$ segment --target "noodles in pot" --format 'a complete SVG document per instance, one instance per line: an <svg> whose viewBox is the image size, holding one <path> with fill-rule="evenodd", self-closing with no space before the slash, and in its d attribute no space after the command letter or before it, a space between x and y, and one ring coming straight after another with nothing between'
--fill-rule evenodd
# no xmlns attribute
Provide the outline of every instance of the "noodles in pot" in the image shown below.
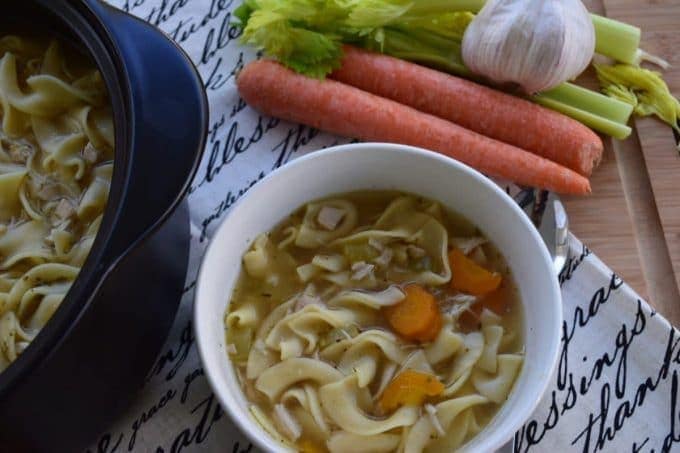
<svg viewBox="0 0 680 453"><path fill-rule="evenodd" d="M21 354L49 320L69 290L88 254L98 230L107 200L113 167L113 123L106 88L100 73L89 60L58 40L28 39L12 35L0 36L0 373Z"/></svg>

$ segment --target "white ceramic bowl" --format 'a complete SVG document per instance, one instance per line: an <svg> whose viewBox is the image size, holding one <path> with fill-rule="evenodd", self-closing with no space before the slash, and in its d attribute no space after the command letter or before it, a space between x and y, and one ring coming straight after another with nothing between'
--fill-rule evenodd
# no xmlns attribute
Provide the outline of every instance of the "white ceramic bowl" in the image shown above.
<svg viewBox="0 0 680 453"><path fill-rule="evenodd" d="M363 143L340 146L306 155L273 172L253 187L231 211L218 229L204 257L197 284L194 319L195 333L205 372L220 402L235 423L259 447L267 451L284 451L281 445L272 439L252 417L225 348L224 314L229 302L233 286L241 269L241 257L256 236L271 229L285 217L306 202L338 193L368 189L395 189L428 197L465 216L483 231L495 244L506 258L521 294L525 320L526 357L523 368L509 397L495 418L462 450L480 452L494 451L508 441L533 411L546 388L556 362L562 313L560 291L549 254L538 233L514 201L486 177L461 163L428 151L392 144Z"/></svg>

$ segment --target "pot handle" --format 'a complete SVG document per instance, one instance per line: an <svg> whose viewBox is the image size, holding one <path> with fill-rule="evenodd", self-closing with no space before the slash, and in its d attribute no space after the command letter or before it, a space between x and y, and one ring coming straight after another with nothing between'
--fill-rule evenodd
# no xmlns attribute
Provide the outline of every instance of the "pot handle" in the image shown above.
<svg viewBox="0 0 680 453"><path fill-rule="evenodd" d="M200 161L207 133L208 103L200 76L189 58L179 46L158 29L126 13L96 0L89 0L89 5L96 13L116 42L130 86L131 108L129 124L131 135L128 184L119 211L126 217L119 225L121 244L116 244L115 249L126 249L165 220L184 198Z"/></svg>

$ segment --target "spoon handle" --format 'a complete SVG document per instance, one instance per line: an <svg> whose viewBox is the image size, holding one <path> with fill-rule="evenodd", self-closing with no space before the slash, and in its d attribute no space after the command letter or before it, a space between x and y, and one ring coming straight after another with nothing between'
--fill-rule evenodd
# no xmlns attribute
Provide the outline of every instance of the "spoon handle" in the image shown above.
<svg viewBox="0 0 680 453"><path fill-rule="evenodd" d="M552 257L555 271L558 277L569 258L569 245L568 241L569 223L566 211L560 199L556 194L547 191L526 189L520 192L515 198L525 212L536 226Z"/></svg>

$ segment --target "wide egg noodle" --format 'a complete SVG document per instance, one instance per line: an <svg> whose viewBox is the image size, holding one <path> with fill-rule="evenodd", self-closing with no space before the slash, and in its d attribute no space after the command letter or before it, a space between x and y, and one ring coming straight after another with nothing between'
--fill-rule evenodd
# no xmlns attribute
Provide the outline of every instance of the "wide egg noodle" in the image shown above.
<svg viewBox="0 0 680 453"><path fill-rule="evenodd" d="M344 326L348 324L358 323L359 320L356 313L349 310L329 309L316 305L308 305L302 309L286 316L277 323L268 334L265 340L265 344L273 350L280 350L282 341L289 340L292 334L304 340L305 344L305 351L310 354L316 347L321 333L330 329Z"/></svg>
<svg viewBox="0 0 680 453"><path fill-rule="evenodd" d="M20 195L20 189L27 173L26 168L19 168L9 172L0 174L0 221L8 221L19 216L22 206Z"/></svg>
<svg viewBox="0 0 680 453"><path fill-rule="evenodd" d="M433 453L455 451L462 445L466 438L479 432L474 413L472 409L468 409L456 416L455 420L449 426L444 436L434 439L428 444L424 450L427 453Z"/></svg>
<svg viewBox="0 0 680 453"><path fill-rule="evenodd" d="M398 447L400 440L399 434L383 433L367 436L340 431L333 434L326 444L328 449L332 453L344 453L348 452L361 453L385 453L393 451Z"/></svg>
<svg viewBox="0 0 680 453"><path fill-rule="evenodd" d="M14 284L9 292L6 305L0 308L0 314L10 310L15 311L20 318L27 313L27 305L34 297L47 294L54 294L54 291L49 291L48 285L56 285L54 288L62 294L65 294L63 283L72 281L79 271L79 268L63 264L51 263L46 263L34 267L26 273Z"/></svg>
<svg viewBox="0 0 680 453"><path fill-rule="evenodd" d="M503 327L499 326L489 326L483 327L482 331L484 336L484 348L480 357L476 364L476 366L480 369L490 373L495 373L497 368L497 362L498 350L504 331Z"/></svg>
<svg viewBox="0 0 680 453"><path fill-rule="evenodd" d="M238 308L227 315L225 323L228 329L241 328L255 328L259 322L262 314L261 305L257 299L253 297L249 297Z"/></svg>
<svg viewBox="0 0 680 453"><path fill-rule="evenodd" d="M93 172L94 178L84 193L76 211L79 218L84 221L91 221L100 213L104 210L105 205L108 198L112 173L112 164L105 164L96 168Z"/></svg>
<svg viewBox="0 0 680 453"><path fill-rule="evenodd" d="M352 357L367 346L374 346L380 349L385 357L390 360L397 363L401 363L406 359L408 355L399 344L400 340L393 334L384 330L374 329L370 329L350 339L335 343L321 350L320 357L325 360L334 362L349 361L348 357Z"/></svg>
<svg viewBox="0 0 680 453"><path fill-rule="evenodd" d="M497 356L498 365L496 374L490 374L480 370L473 371L471 380L475 388L479 393L495 403L501 403L506 400L521 366L523 362L523 357L518 354L502 354Z"/></svg>
<svg viewBox="0 0 680 453"><path fill-rule="evenodd" d="M354 373L357 378L357 384L359 388L365 388L371 383L376 375L380 361L380 353L375 346L366 345L363 349L355 348L352 354L346 353L338 364L338 369L346 375Z"/></svg>
<svg viewBox="0 0 680 453"><path fill-rule="evenodd" d="M279 360L276 352L267 347L263 340L259 339L255 339L249 352L246 365L246 375L247 379L255 379L261 375L264 371L274 365Z"/></svg>
<svg viewBox="0 0 680 453"><path fill-rule="evenodd" d="M476 362L478 361L482 354L484 346L484 336L479 332L472 332L464 336L463 345L463 351L455 358L446 383L447 387L444 394L449 395L454 393L456 388L461 385L460 378L468 376Z"/></svg>
<svg viewBox="0 0 680 453"><path fill-rule="evenodd" d="M328 301L328 306L345 306L362 305L374 309L379 309L388 306L394 305L404 299L405 295L403 291L395 286L391 286L381 291L374 292L368 291L343 291Z"/></svg>
<svg viewBox="0 0 680 453"><path fill-rule="evenodd" d="M368 436L383 433L399 427L412 425L418 417L418 408L411 406L403 406L386 418L378 420L370 417L362 411L357 400L357 376L353 375L319 387L319 394L320 400L326 414L342 429L350 433Z"/></svg>
<svg viewBox="0 0 680 453"><path fill-rule="evenodd" d="M312 264L321 269L332 272L337 272L341 271L347 267L347 262L343 255L319 255L314 256L312 260Z"/></svg>
<svg viewBox="0 0 680 453"><path fill-rule="evenodd" d="M94 221L92 221L85 232L78 241L72 247L66 256L65 262L73 266L81 267L85 261L94 241L104 214L100 214Z"/></svg>
<svg viewBox="0 0 680 453"><path fill-rule="evenodd" d="M257 379L255 385L256 389L268 396L271 401L277 400L282 393L289 387L294 384L301 381L308 381L315 382L322 385L341 380L344 376L337 369L323 362L308 358L293 358L280 362L264 371Z"/></svg>
<svg viewBox="0 0 680 453"><path fill-rule="evenodd" d="M296 402L311 415L314 422L318 429L324 433L326 438L330 434L331 430L326 420L322 410L318 396L318 391L312 384L305 384L301 387L295 387L291 388L282 394L280 400L284 404L289 404L292 402Z"/></svg>
<svg viewBox="0 0 680 453"><path fill-rule="evenodd" d="M454 332L453 327L453 323L449 321L444 324L438 335L432 343L428 344L425 348L425 354L428 361L434 365L447 360L457 353L463 344L463 338L461 334Z"/></svg>
<svg viewBox="0 0 680 453"><path fill-rule="evenodd" d="M31 341L33 337L29 332L25 331L19 322L16 316L13 312L9 311L4 313L0 318L0 365L8 365L17 358L18 354L17 347L17 343L23 341Z"/></svg>
<svg viewBox="0 0 680 453"><path fill-rule="evenodd" d="M269 241L267 234L262 234L257 237L253 243L252 249L244 254L243 259L244 266L246 271L251 277L262 278L266 276L270 270L270 261L271 263L270 253L268 249Z"/></svg>
<svg viewBox="0 0 680 453"><path fill-rule="evenodd" d="M28 93L23 93L18 83L16 59L14 55L7 52L0 62L0 89L6 102L15 109L30 115L41 116L50 116L62 113L66 110L81 103L88 103L93 104L98 103L96 97L89 92L76 88L61 80L51 75L41 74L28 77L25 82L29 89Z"/></svg>
<svg viewBox="0 0 680 453"><path fill-rule="evenodd" d="M476 395L471 395L452 399L443 402L436 405L436 415L445 433L451 433L452 424L458 415L474 406L487 403L489 400L482 396ZM410 430L405 443L404 453L415 453L422 452L436 434L435 428L429 418L423 414ZM449 450L439 450L433 449L433 451L451 451Z"/></svg>
<svg viewBox="0 0 680 453"><path fill-rule="evenodd" d="M252 404L249 408L250 413L254 420L274 439L290 450L294 451L295 448L286 437L281 434L272 421L262 409L257 404Z"/></svg>
<svg viewBox="0 0 680 453"><path fill-rule="evenodd" d="M44 238L49 234L49 227L47 223L41 220L31 220L15 226L10 224L5 232L0 237L0 270L8 270L18 263L24 261L28 261L34 264L40 263L53 258L54 254L53 250L44 243Z"/></svg>
<svg viewBox="0 0 680 453"><path fill-rule="evenodd" d="M353 234L335 241L338 244L344 244L368 241L372 239L377 240L400 240L423 249L432 261L432 270L403 272L399 280L428 285L442 285L450 280L451 272L448 260L448 234L445 228L436 218L417 209L416 200L412 197L406 196L395 199L385 210L371 229Z"/></svg>

